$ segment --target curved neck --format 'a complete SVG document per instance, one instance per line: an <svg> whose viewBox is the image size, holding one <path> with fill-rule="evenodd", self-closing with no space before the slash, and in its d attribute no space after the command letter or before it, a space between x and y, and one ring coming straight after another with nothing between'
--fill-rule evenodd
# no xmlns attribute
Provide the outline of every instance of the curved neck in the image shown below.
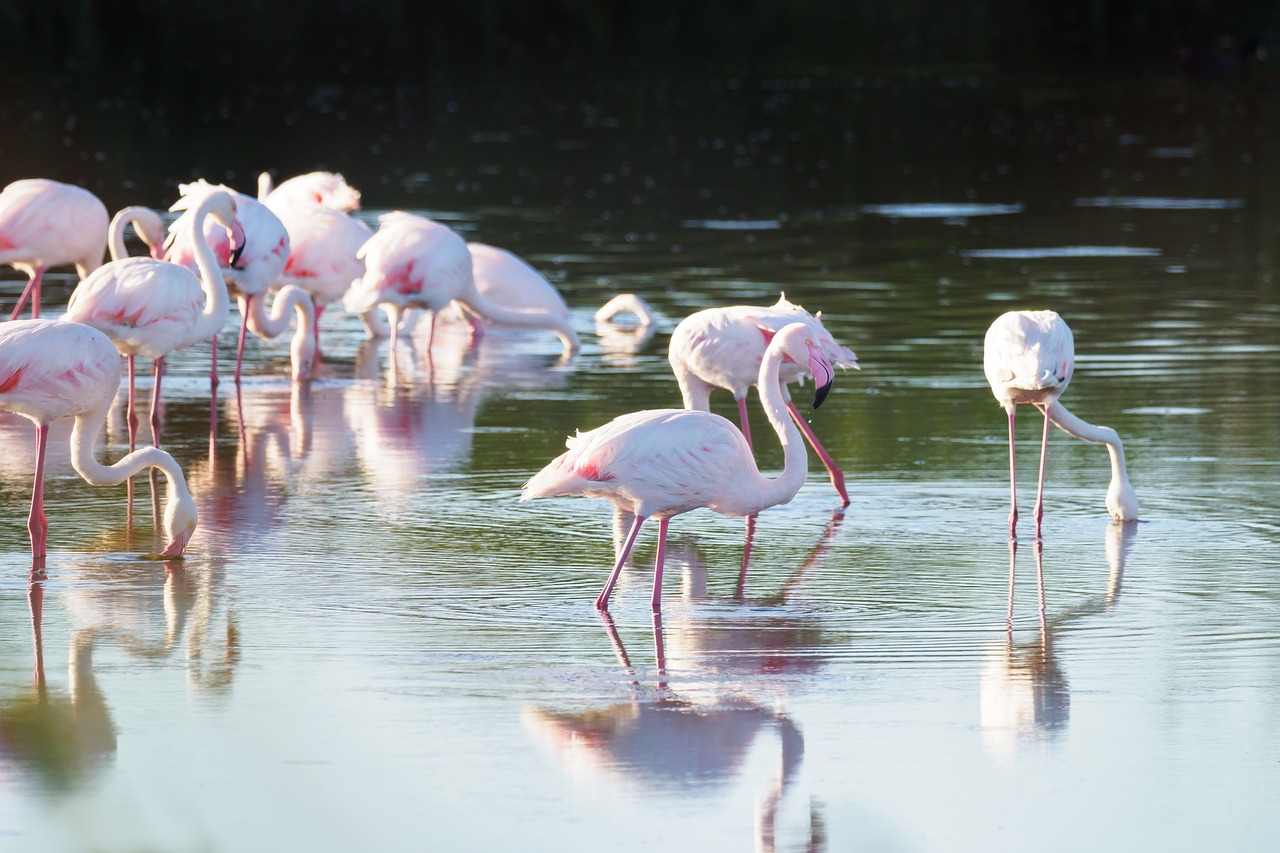
<svg viewBox="0 0 1280 853"><path fill-rule="evenodd" d="M545 328L554 332L560 340L566 353L574 353L580 348L580 342L568 319L549 312L536 310L521 311L506 308L488 299L472 286L468 288L469 292L459 296L456 300L486 319L498 324L515 327L536 328Z"/></svg>
<svg viewBox="0 0 1280 853"><path fill-rule="evenodd" d="M116 261L128 257L128 253L125 243L125 230L129 223L135 223L135 230L139 230L135 218L145 209L137 206L131 206L122 209L115 214L110 223L108 244L111 260ZM142 236L140 229L138 234Z"/></svg>
<svg viewBox="0 0 1280 853"><path fill-rule="evenodd" d="M291 353L294 378L305 378L309 372L311 362L314 357L314 340L316 323L314 302L306 291L293 285L286 285L277 292L269 314L266 307L266 294L259 294L249 302L247 327L262 338L276 338L288 329L290 309L295 309L298 316L295 333L291 342ZM242 313L246 310L246 298L241 296L239 300Z"/></svg>
<svg viewBox="0 0 1280 853"><path fill-rule="evenodd" d="M1109 427L1092 425L1075 416L1059 402L1054 401L1047 409L1047 416L1059 429L1076 438L1090 442L1106 444L1109 453L1113 483L1128 484L1127 473L1123 445L1116 431Z"/></svg>
<svg viewBox="0 0 1280 853"><path fill-rule="evenodd" d="M639 325L644 326L653 325L656 321L656 316L652 309L643 299L632 293L623 293L613 298L599 309L593 318L598 322L611 322L617 315L629 312L634 314L637 318Z"/></svg>
<svg viewBox="0 0 1280 853"><path fill-rule="evenodd" d="M739 508L744 515L750 515L772 506L789 502L799 490L807 478L808 459L802 436L788 414L779 379L779 370L784 354L781 346L772 342L767 349L758 374L757 387L766 416L780 439L784 454L784 466L779 476L771 480L756 472L759 481Z"/></svg>
<svg viewBox="0 0 1280 853"><path fill-rule="evenodd" d="M192 216L191 233L192 246L199 273L201 288L205 296L205 306L191 336L190 340L201 341L216 335L225 324L229 313L230 303L225 281L218 265L217 259L204 234L204 222L209 212L210 203L207 199L197 207Z"/></svg>

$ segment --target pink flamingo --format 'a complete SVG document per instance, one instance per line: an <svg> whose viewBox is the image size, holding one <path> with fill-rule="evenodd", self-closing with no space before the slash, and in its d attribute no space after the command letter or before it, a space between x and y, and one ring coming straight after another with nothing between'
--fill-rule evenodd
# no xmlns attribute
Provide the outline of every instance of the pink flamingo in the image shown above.
<svg viewBox="0 0 1280 853"><path fill-rule="evenodd" d="M108 213L102 202L93 194L83 188L46 179L26 179L10 183L0 194L0 264L8 264L28 274L29 280L10 316L11 321L19 316L27 299L31 297L33 318L39 318L41 284L45 271L51 266L74 264L82 280L103 262L107 239Z"/></svg>
<svg viewBox="0 0 1280 853"><path fill-rule="evenodd" d="M710 411L709 396L716 387L732 391L737 403L742 431L750 447L751 439L745 399L765 352L769 333L793 322L805 323L831 363L836 366L858 368L855 354L837 343L821 322L821 312L813 316L801 307L787 301L784 294L777 303L770 307L738 306L706 309L692 314L679 323L671 336L668 358L680 387L685 408ZM803 363L783 363L780 373L783 397L788 411L828 470L832 482L846 507L850 503L843 473L790 400L786 384L803 379L808 373Z"/></svg>
<svg viewBox="0 0 1280 853"><path fill-rule="evenodd" d="M120 384L120 357L109 337L91 327L62 320L31 319L0 324L0 408L28 417L37 427L37 447L33 497L28 521L34 569L44 568L48 525L44 510L43 487L45 454L50 422L64 418L74 418L71 440L73 468L91 485L117 485L145 468L157 468L165 475L168 485L164 524L170 541L159 557L180 558L197 524L197 511L180 468L170 455L153 447L139 448L108 467L96 460L95 447Z"/></svg>
<svg viewBox="0 0 1280 853"><path fill-rule="evenodd" d="M342 212L349 213L359 209L361 205L361 193L348 184L342 174L322 171L316 171L290 178L274 188L271 175L267 172L260 173L258 181L258 200L275 208L301 203L308 204L313 203Z"/></svg>
<svg viewBox="0 0 1280 853"><path fill-rule="evenodd" d="M236 218L236 203L228 192L213 192L204 197L192 212L195 258L200 274L199 279L187 267L166 261L141 257L117 259L97 269L73 291L64 319L94 327L111 338L127 360L129 385L128 406L130 449L135 447L138 422L135 401L135 356L140 355L153 359L154 380L150 413L152 444L159 446L159 400L165 355L210 338L225 324L229 311L229 299L216 258L203 234L206 217L231 234L232 253L245 241ZM129 214L146 220L145 214Z"/></svg>
<svg viewBox="0 0 1280 853"><path fill-rule="evenodd" d="M393 352L401 316L406 308L418 307L432 311L427 347L429 351L434 332L435 314L456 301L474 315L501 325L551 329L560 339L567 355L575 353L581 344L567 319L552 312L512 310L486 297L478 290L474 275L472 256L463 238L445 225L423 217L399 211L380 216L380 228L358 253L367 266L364 277L352 286L344 300L348 310L361 315L382 304L390 312L391 344Z"/></svg>
<svg viewBox="0 0 1280 853"><path fill-rule="evenodd" d="M196 267L191 212L207 194L218 191L231 193L237 204L237 219L242 227L245 240L241 254L233 257L225 232L209 221L204 224L204 236L218 258L222 274L228 288L240 300L242 319L238 340L235 382L240 382L246 333L250 328L250 313L259 309L258 320L266 316L260 299L282 274L290 253L289 236L282 222L269 208L252 198L223 185L213 185L202 179L195 183L178 185L182 196L170 209L187 211L171 225L167 258L190 268ZM214 362L210 380L216 382L217 342L213 336Z"/></svg>
<svg viewBox="0 0 1280 853"><path fill-rule="evenodd" d="M724 515L751 516L766 508L791 501L807 478L807 455L798 431L788 416L778 372L785 358L803 364L816 379L815 409L827 397L835 371L808 323L792 323L773 334L758 371L758 385L764 410L782 443L785 464L781 475L771 480L761 474L742 433L730 421L708 411L671 409L647 410L624 415L603 426L567 439L568 450L525 483L521 499L578 494L607 499L618 509L634 514L634 521L609 578L595 605L603 611L644 520L651 516L659 518L659 538L652 601L653 612L660 611L662 574L669 517L704 506Z"/></svg>
<svg viewBox="0 0 1280 853"><path fill-rule="evenodd" d="M130 206L121 209L112 217L108 232L108 246L111 260L120 260L129 256L125 243L125 231L127 226L132 224L137 235L148 248L149 256L161 261L164 256L165 229L162 218L153 209L143 206Z"/></svg>
<svg viewBox="0 0 1280 853"><path fill-rule="evenodd" d="M1069 384L1074 368L1074 345L1071 330L1058 314L1052 311L1010 311L996 319L986 333L984 349L984 372L995 396L1008 414L1011 505L1009 520L1010 539L1016 538L1017 508L1014 423L1016 404L1032 404L1045 415L1042 439L1037 496L1034 512L1036 537L1040 538L1043 513L1043 491L1049 422L1053 423L1066 433L1084 441L1107 444L1113 475L1105 499L1105 505L1112 516L1119 521L1137 521L1137 497L1128 480L1122 442L1113 428L1090 425L1070 413L1058 400Z"/></svg>

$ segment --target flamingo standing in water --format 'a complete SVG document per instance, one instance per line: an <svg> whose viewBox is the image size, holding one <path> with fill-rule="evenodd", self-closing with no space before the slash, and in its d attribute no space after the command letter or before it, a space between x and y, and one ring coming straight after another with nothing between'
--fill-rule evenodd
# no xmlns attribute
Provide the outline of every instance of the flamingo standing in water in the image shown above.
<svg viewBox="0 0 1280 853"><path fill-rule="evenodd" d="M170 209L188 211L171 225L167 258L190 267L195 266L193 231L188 216L206 194L217 191L230 192L237 203L237 216L245 235L244 249L237 258L231 258L226 236L210 223L205 223L205 236L217 256L227 288L236 295L240 304L242 319L238 340L235 382L240 382L246 332L252 330L261 337L276 337L286 328L289 308L296 307L300 316L299 327L294 339L293 354L293 373L295 378L308 378L311 365L306 352L314 352L313 332L314 306L307 294L297 288L281 288L269 317L264 304L265 292L280 278L290 253L289 235L280 219L268 208L257 200L222 185L213 185L202 179L196 183L179 185L181 197ZM214 342L214 377L216 373L216 336ZM299 341L305 327L307 342Z"/></svg>
<svg viewBox="0 0 1280 853"><path fill-rule="evenodd" d="M125 232L128 225L132 224L137 235L147 247L149 256L162 261L164 253L165 230L163 220L155 210L144 206L130 206L121 209L112 217L108 232L108 247L112 261L124 259L129 256L125 243Z"/></svg>
<svg viewBox="0 0 1280 853"><path fill-rule="evenodd" d="M1057 400L1070 383L1074 367L1074 345L1071 330L1055 311L1010 311L996 319L986 333L984 349L984 372L995 396L1008 415L1011 506L1009 521L1010 539L1016 538L1017 508L1014 423L1016 404L1032 404L1046 416L1043 429L1037 495L1034 511L1036 537L1040 538L1043 513L1043 493L1049 422L1053 423L1066 433L1082 440L1107 444L1113 476L1104 503L1114 518L1121 521L1137 521L1137 497L1128 480L1122 443L1117 433L1109 427L1091 425L1073 415Z"/></svg>
<svg viewBox="0 0 1280 853"><path fill-rule="evenodd" d="M88 326L61 320L31 319L0 324L0 408L20 414L36 424L37 448L33 495L28 522L34 569L43 569L46 557L47 524L43 497L44 463L50 422L64 418L74 418L71 442L73 468L91 485L117 485L147 467L161 470L168 482L164 523L170 542L158 556L166 558L180 558L197 524L197 511L181 469L170 455L154 447L139 448L110 466L96 459L95 447L120 384L120 355L107 335Z"/></svg>
<svg viewBox="0 0 1280 853"><path fill-rule="evenodd" d="M772 481L761 474L742 432L724 417L705 411L674 409L647 410L624 415L597 429L568 438L568 449L523 485L522 499L577 494L606 498L618 509L634 514L634 521L608 580L596 602L597 609L607 610L609 597L645 518L659 518L659 539L651 604L654 612L661 611L661 583L669 517L704 506L729 516L751 516L769 507L790 502L807 478L807 454L799 432L789 417L778 372L785 358L803 365L816 379L815 409L827 397L835 370L809 324L792 322L773 335L757 374L763 409L782 442L785 468Z"/></svg>
<svg viewBox="0 0 1280 853"><path fill-rule="evenodd" d="M380 228L359 252L366 265L365 276L348 291L344 301L348 310L362 314L380 305L389 308L391 329L391 346L394 351L401 314L408 308L423 308L432 312L427 346L429 351L434 331L435 314L456 301L472 314L501 325L552 329L560 339L567 355L575 353L581 344L568 319L553 312L512 310L484 296L477 288L471 254L464 239L445 225L423 217L399 211L380 216Z"/></svg>
<svg viewBox="0 0 1280 853"><path fill-rule="evenodd" d="M709 397L712 390L722 388L732 392L737 403L742 431L750 447L751 439L745 397L756 377L770 334L793 322L804 323L831 363L839 367L859 367L854 353L837 343L821 322L821 313L812 316L800 306L787 301L784 294L772 307L736 306L706 309L692 314L679 323L671 336L668 358L680 387L685 408L710 411ZM832 482L846 507L850 503L842 472L791 401L785 385L804 378L808 373L803 363L784 362L780 371L783 398L788 411L828 470Z"/></svg>
<svg viewBox="0 0 1280 853"><path fill-rule="evenodd" d="M8 184L0 194L0 264L8 264L28 274L29 280L10 316L11 321L19 316L27 300L31 298L33 318L39 318L41 284L45 271L52 266L75 264L81 281L102 264L107 241L108 210L95 195L80 187L46 179L24 179Z"/></svg>
<svg viewBox="0 0 1280 853"><path fill-rule="evenodd" d="M289 178L273 189L272 176L267 172L260 173L258 181L258 200L274 208L301 203L307 204L315 203L340 212L349 213L359 209L361 205L361 193L349 184L340 173L316 171Z"/></svg>
<svg viewBox="0 0 1280 853"><path fill-rule="evenodd" d="M127 360L129 385L128 406L130 450L136 446L137 417L135 402L135 356L140 355L153 359L154 380L150 413L152 444L159 446L159 400L165 355L212 337L225 324L229 311L229 299L216 258L204 236L204 221L209 218L230 235L230 254L234 257L245 239L236 218L236 202L228 192L215 192L205 196L192 212L195 258L200 274L199 278L185 266L151 258L138 257L117 259L97 269L73 291L64 319L92 326L110 337ZM146 214L128 214L146 220ZM117 216L121 232L124 220Z"/></svg>

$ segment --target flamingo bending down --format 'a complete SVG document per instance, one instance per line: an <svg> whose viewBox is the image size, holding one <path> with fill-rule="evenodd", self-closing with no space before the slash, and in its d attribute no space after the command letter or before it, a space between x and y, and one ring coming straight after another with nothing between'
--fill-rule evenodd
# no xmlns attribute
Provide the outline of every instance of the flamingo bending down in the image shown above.
<svg viewBox="0 0 1280 853"><path fill-rule="evenodd" d="M612 323L619 314L630 313L636 315L638 327L647 327L655 325L657 321L657 315L649 304L635 293L623 293L614 297L597 310L593 318L596 323Z"/></svg>
<svg viewBox="0 0 1280 853"><path fill-rule="evenodd" d="M1122 443L1114 429L1086 423L1069 412L1058 400L1070 382L1074 367L1074 345L1071 330L1055 311L1041 311L1010 311L996 319L986 333L984 348L984 372L995 396L1008 414L1011 506L1009 518L1010 539L1016 538L1017 509L1014 423L1016 404L1031 404L1045 414L1035 511L1035 537L1040 538L1043 513L1043 493L1049 422L1053 423L1066 433L1082 440L1107 444L1113 474L1104 502L1113 518L1122 521L1137 521L1137 497L1128 480Z"/></svg>
<svg viewBox="0 0 1280 853"><path fill-rule="evenodd" d="M193 243L199 279L185 266L151 258L135 257L112 261L93 272L72 293L64 319L94 327L108 336L128 361L128 409L130 449L135 447L138 421L135 403L135 356L140 355L153 359L154 378L150 414L152 444L159 445L159 400L164 358L169 353L212 337L227 321L230 300L216 258L204 235L204 221L210 218L224 232L229 232L232 252L245 241L236 218L236 203L228 192L215 192L204 197L191 213L195 236Z"/></svg>
<svg viewBox="0 0 1280 853"><path fill-rule="evenodd" d="M129 256L125 243L125 229L131 223L137 235L148 248L149 256L162 261L164 253L165 230L163 220L153 209L143 206L131 206L120 209L111 219L108 234L108 247L112 261L124 259Z"/></svg>
<svg viewBox="0 0 1280 853"><path fill-rule="evenodd" d="M317 310L311 298L305 290L289 284L276 293L269 316L265 304L265 297L254 299L238 293L240 309L246 320L248 329L258 336L267 339L278 337L288 328L290 308L297 309L297 327L291 342L291 376L296 381L310 380L316 351L315 347Z"/></svg>
<svg viewBox="0 0 1280 853"><path fill-rule="evenodd" d="M416 215L398 211L380 216L380 228L361 249L359 255L366 264L365 276L348 291L344 301L348 310L361 315L380 304L389 308L391 328L391 345L394 350L401 314L406 308L419 307L432 311L428 350L431 345L435 314L455 301L474 314L501 325L550 329L560 338L566 354L576 353L580 345L577 335L566 318L553 312L512 310L488 298L477 289L472 256L463 238L445 225Z"/></svg>
<svg viewBox="0 0 1280 853"><path fill-rule="evenodd" d="M837 343L821 322L821 312L812 316L800 306L787 301L784 294L772 307L736 306L706 309L692 314L679 323L671 336L668 358L680 387L685 408L710 411L709 395L716 387L731 391L737 403L742 431L750 447L751 439L745 399L766 350L769 335L792 322L806 323L815 341L832 365L859 368L854 352ZM781 369L782 393L787 409L829 472L830 478L846 507L850 503L843 473L791 402L785 385L803 379L808 373L803 364L786 362Z"/></svg>
<svg viewBox="0 0 1280 853"><path fill-rule="evenodd" d="M222 185L213 185L202 179L195 183L178 185L182 196L170 209L187 211L170 226L166 258L195 269L194 235L190 215L206 195L218 191L229 192L236 201L238 221L243 229L244 241L242 251L234 256L225 234L212 223L205 222L204 235L218 259L222 274L229 290L245 297L241 304L250 304L276 282L283 271L290 253L289 235L277 215L257 200ZM245 336L248 329L248 313L243 311L238 341L235 381L240 381ZM213 363L210 380L216 384L217 341L213 335Z"/></svg>
<svg viewBox="0 0 1280 853"><path fill-rule="evenodd" d="M71 439L73 467L91 485L117 485L147 467L163 471L168 483L164 522L170 542L159 556L180 558L197 524L197 511L180 468L170 455L154 447L142 447L109 466L98 462L94 450L120 383L120 358L109 337L91 327L62 320L31 319L0 324L0 408L23 415L35 423L37 430L37 451L33 495L28 524L32 548L33 569L43 568L46 557L47 524L43 499L44 461L50 422L64 418L75 418Z"/></svg>
<svg viewBox="0 0 1280 853"><path fill-rule="evenodd" d="M258 200L274 208L301 203L315 203L337 211L348 213L359 209L361 205L361 193L348 184L340 173L316 171L289 178L273 189L272 176L267 172L260 173L258 181Z"/></svg>
<svg viewBox="0 0 1280 853"><path fill-rule="evenodd" d="M8 264L28 274L29 280L9 318L13 320L19 316L27 299L31 297L33 318L39 318L41 284L45 271L52 266L74 264L82 281L94 269L102 264L107 240L108 210L95 195L80 187L46 179L25 179L12 182L0 192L0 264Z"/></svg>
<svg viewBox="0 0 1280 853"><path fill-rule="evenodd" d="M636 517L609 578L595 605L605 611L613 588L645 518L659 518L659 538L651 609L660 611L662 573L669 517L703 506L730 516L749 516L793 499L807 478L807 454L797 428L789 418L778 373L785 358L803 365L816 379L815 409L827 397L835 371L809 324L795 323L783 327L772 337L758 371L758 385L766 415L783 443L784 469L772 481L761 474L742 432L725 418L707 411L671 409L647 410L624 415L603 426L567 439L567 450L524 484L521 499L578 494L603 498Z"/></svg>

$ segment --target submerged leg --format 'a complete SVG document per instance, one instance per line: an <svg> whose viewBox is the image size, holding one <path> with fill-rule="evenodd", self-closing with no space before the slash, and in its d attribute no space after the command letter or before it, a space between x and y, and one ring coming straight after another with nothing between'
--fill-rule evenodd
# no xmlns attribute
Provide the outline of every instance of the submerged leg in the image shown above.
<svg viewBox="0 0 1280 853"><path fill-rule="evenodd" d="M745 397L741 397L736 400L739 409L741 428L742 433L747 442L749 448L753 448L750 429L747 409L747 405Z"/></svg>
<svg viewBox="0 0 1280 853"><path fill-rule="evenodd" d="M1008 410L1009 457L1010 497L1011 507L1009 517L1009 535L1011 539L1016 538L1016 525L1018 517L1016 487L1015 440L1015 406L1011 404Z"/></svg>
<svg viewBox="0 0 1280 853"><path fill-rule="evenodd" d="M654 613L659 613L661 609L661 602L662 582L669 517L664 517L659 520L659 540L655 565L654 583L651 604L651 608Z"/></svg>
<svg viewBox="0 0 1280 853"><path fill-rule="evenodd" d="M604 588L597 598L595 606L599 610L607 610L609 598L619 576L624 563L634 543L645 516L636 515L631 529Z"/></svg>
<svg viewBox="0 0 1280 853"><path fill-rule="evenodd" d="M39 317L39 301L40 285L44 271L44 267L37 267L33 276L29 279L27 284L10 316L10 321L18 318L28 298L32 296L32 319Z"/></svg>
<svg viewBox="0 0 1280 853"><path fill-rule="evenodd" d="M32 550L33 563L32 571L40 570L45 568L47 531L48 527L44 509L43 481L49 425L45 424L37 427L36 465L31 506L28 521L28 527Z"/></svg>
<svg viewBox="0 0 1280 853"><path fill-rule="evenodd" d="M842 506L848 506L850 502L846 488L844 474L819 441L808 422L802 417L792 401L787 401L787 408L792 418L806 438L828 471L832 483L842 499Z"/></svg>
<svg viewBox="0 0 1280 853"><path fill-rule="evenodd" d="M1037 496L1034 512L1036 538L1041 538L1041 526L1043 514L1043 494L1046 466L1047 444L1050 420L1049 413L1049 406L1045 406L1043 410L1045 414L1039 470Z"/></svg>

